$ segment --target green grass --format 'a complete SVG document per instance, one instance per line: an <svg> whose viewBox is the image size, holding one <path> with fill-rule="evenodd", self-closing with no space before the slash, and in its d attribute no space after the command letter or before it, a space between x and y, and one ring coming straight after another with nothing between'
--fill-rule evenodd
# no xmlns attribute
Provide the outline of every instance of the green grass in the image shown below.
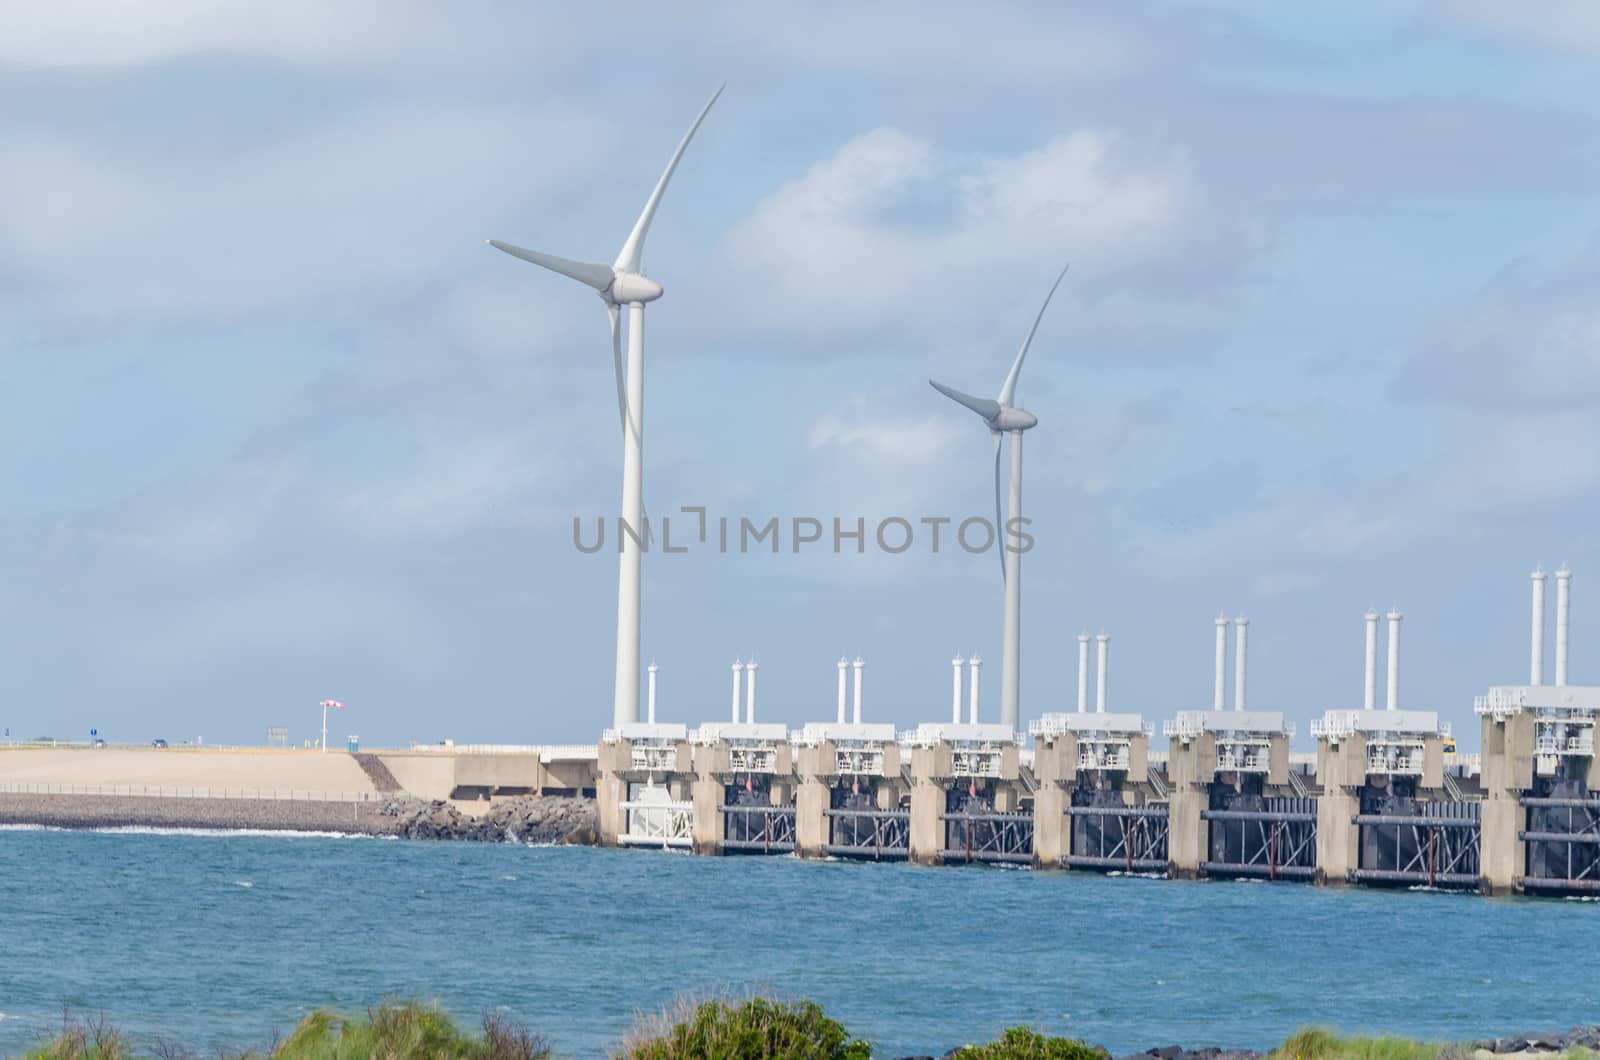
<svg viewBox="0 0 1600 1060"><path fill-rule="evenodd" d="M809 1001L787 1002L761 996L703 998L684 997L658 1013L643 1016L611 1055L621 1060L869 1060L873 1048ZM265 1048L217 1054L223 1060L547 1060L553 1054L543 1038L497 1015L484 1015L477 1033L465 1032L436 1006L415 1002L386 1002L355 1017L320 1009L303 1018L290 1034ZM1471 1060L1473 1050L1465 1044L1428 1043L1393 1037L1342 1036L1320 1027L1297 1031L1269 1054L1269 1060ZM64 1014L59 1029L26 1055L27 1060L129 1060L136 1056L154 1056L165 1060L199 1060L192 1050L160 1040L142 1051L103 1017L87 1021ZM956 1060L1109 1060L1102 1049L1079 1040L1048 1036L1028 1027L1013 1027L990 1043L964 1046L955 1052ZM1549 1060L1600 1060L1596 1053L1577 1048L1563 1054L1549 1054Z"/></svg>
<svg viewBox="0 0 1600 1060"><path fill-rule="evenodd" d="M1323 1028L1308 1028L1296 1032L1271 1053L1272 1060L1437 1060L1447 1047L1392 1037L1343 1037Z"/></svg>
<svg viewBox="0 0 1600 1060"><path fill-rule="evenodd" d="M737 1002L721 999L695 1000L686 997L659 1014L642 1018L614 1055L621 1060L753 1060L865 1060L871 1056L870 1044L853 1038L840 1023L824 1015L820 1007L809 1001L790 1003L752 996Z"/></svg>
<svg viewBox="0 0 1600 1060"><path fill-rule="evenodd" d="M1013 1027L1005 1031L996 1041L982 1045L968 1045L956 1051L955 1060L1108 1060L1108 1055L1104 1050L1083 1041L1058 1037L1048 1037L1029 1027Z"/></svg>
<svg viewBox="0 0 1600 1060"><path fill-rule="evenodd" d="M374 1056L393 1060L546 1060L552 1052L540 1037L496 1015L485 1015L479 1035L465 1034L438 1008L415 1002L383 1003L360 1017L349 1017L318 1009L303 1019L288 1037L265 1049L220 1054L227 1060L363 1060ZM27 1054L28 1060L125 1060L136 1055L153 1055L169 1060L195 1060L194 1051L159 1040L149 1053L136 1054L125 1037L100 1019L91 1023L64 1018L60 1034Z"/></svg>
<svg viewBox="0 0 1600 1060"><path fill-rule="evenodd" d="M30 1060L122 1060L133 1055L126 1039L101 1016L92 1021L75 1019L64 1012L60 1029L56 1036L25 1055Z"/></svg>
<svg viewBox="0 0 1600 1060"><path fill-rule="evenodd" d="M1340 1036L1329 1030L1309 1027L1295 1033L1270 1054L1270 1060L1470 1060L1473 1052L1470 1047L1462 1044L1428 1043L1395 1037ZM1559 1054L1547 1054L1550 1060L1596 1060L1596 1054L1586 1049L1578 1048Z"/></svg>

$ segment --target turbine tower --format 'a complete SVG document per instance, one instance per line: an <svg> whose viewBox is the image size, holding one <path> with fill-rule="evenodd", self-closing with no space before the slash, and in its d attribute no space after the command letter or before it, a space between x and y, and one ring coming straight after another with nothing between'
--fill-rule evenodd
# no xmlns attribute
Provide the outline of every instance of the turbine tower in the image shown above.
<svg viewBox="0 0 1600 1060"><path fill-rule="evenodd" d="M1021 367L1044 313L1067 270L1065 266L1058 275L1026 336L995 400L977 398L930 379L931 385L941 393L976 413L990 429L993 444L996 527L1005 592L1002 665L1001 722L1015 729L1018 725L1020 692L1020 617L1021 613L1020 552L1008 547L1008 527L1020 528L1022 464L1022 433L1038 423L1037 417L1013 405ZM1008 514L1005 523L1001 523L1001 442L1004 433L1011 435L1011 459Z"/></svg>
<svg viewBox="0 0 1600 1060"><path fill-rule="evenodd" d="M490 239L490 246L594 288L604 302L609 315L620 420L624 437L622 515L629 532L619 526L620 571L619 576L614 711L614 725L636 723L639 718L641 581L642 543L648 539L642 494L643 356L644 307L664 294L661 284L645 275L642 261L645 239L668 184L695 133L726 86L719 87L681 140L612 265L569 260ZM619 326L621 309L628 308L628 357L624 376Z"/></svg>

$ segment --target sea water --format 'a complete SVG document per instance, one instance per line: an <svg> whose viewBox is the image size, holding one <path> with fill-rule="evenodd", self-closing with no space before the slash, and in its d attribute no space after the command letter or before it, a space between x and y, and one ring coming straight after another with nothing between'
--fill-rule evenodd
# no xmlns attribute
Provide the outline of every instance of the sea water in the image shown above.
<svg viewBox="0 0 1600 1060"><path fill-rule="evenodd" d="M1450 1039L1543 1029L1600 1019L1600 904L1252 882L1182 882L1073 873L802 861L792 858L700 858L661 852L408 841L311 835L3 830L0 841L0 1055L25 1050L68 1009L84 1017L103 1015L145 1047L158 1036L203 1049L266 1043L316 1006L358 1011L386 997L433 999L470 1027L484 1011L500 1011L546 1035L563 1055L604 1056L637 1018L686 994L757 991L815 1001L887 1056L941 1052L1024 1022L1128 1052L1166 1043L1267 1047L1306 1023Z"/></svg>

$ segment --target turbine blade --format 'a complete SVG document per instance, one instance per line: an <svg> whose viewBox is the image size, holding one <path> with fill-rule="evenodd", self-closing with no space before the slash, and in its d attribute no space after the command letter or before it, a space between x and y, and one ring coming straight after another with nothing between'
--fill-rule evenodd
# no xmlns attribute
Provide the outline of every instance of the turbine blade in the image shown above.
<svg viewBox="0 0 1600 1060"><path fill-rule="evenodd" d="M631 432L636 441L642 442L638 426L633 419L627 402L621 346L621 337L619 324L620 308L614 305L608 305L614 362L614 370L621 426L625 432Z"/></svg>
<svg viewBox="0 0 1600 1060"><path fill-rule="evenodd" d="M1004 548L1005 540L1001 509L1001 449L1002 437L999 431L992 431L994 462L994 494L995 498L997 555L1001 565L1002 581L1006 581L1005 553Z"/></svg>
<svg viewBox="0 0 1600 1060"><path fill-rule="evenodd" d="M933 380L929 380L931 386L946 396L976 413L986 421L992 421L1000 414L1000 404L990 399L979 398L959 391Z"/></svg>
<svg viewBox="0 0 1600 1060"><path fill-rule="evenodd" d="M1049 291L1003 383L998 400L1001 405L1009 406L1014 403L1014 396L1022 364L1047 307L1065 275L1069 266L1064 266Z"/></svg>
<svg viewBox="0 0 1600 1060"><path fill-rule="evenodd" d="M642 256L644 243L658 206L670 180L693 137L709 112L726 87L726 82L718 88L684 136L650 196L633 229L618 255L612 267L617 271L642 272Z"/></svg>
<svg viewBox="0 0 1600 1060"><path fill-rule="evenodd" d="M522 248L496 240L488 240L489 245L511 255L581 282L602 293L612 285L614 274L612 268L603 264L578 262Z"/></svg>

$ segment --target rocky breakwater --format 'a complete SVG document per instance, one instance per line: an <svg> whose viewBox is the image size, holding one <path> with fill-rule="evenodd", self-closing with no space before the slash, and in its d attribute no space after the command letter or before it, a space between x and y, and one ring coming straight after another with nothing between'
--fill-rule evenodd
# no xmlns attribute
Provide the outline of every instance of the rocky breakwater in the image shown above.
<svg viewBox="0 0 1600 1060"><path fill-rule="evenodd" d="M463 812L450 803L403 797L385 799L378 808L380 816L393 820L393 833L406 838L537 844L590 844L594 842L597 819L594 799L567 796L524 796L495 801L484 814L475 816Z"/></svg>
<svg viewBox="0 0 1600 1060"><path fill-rule="evenodd" d="M1583 1056L1600 1052L1600 1025L1578 1025L1563 1031L1555 1030L1464 1042L1444 1043L1435 1047L1434 1054L1441 1060L1549 1060L1560 1057ZM1296 1056L1296 1039L1292 1039L1273 1053L1213 1048L1187 1049L1177 1045L1151 1049L1146 1052L1125 1057L1120 1060L1267 1060L1271 1056ZM1317 1055L1339 1055L1335 1052Z"/></svg>

